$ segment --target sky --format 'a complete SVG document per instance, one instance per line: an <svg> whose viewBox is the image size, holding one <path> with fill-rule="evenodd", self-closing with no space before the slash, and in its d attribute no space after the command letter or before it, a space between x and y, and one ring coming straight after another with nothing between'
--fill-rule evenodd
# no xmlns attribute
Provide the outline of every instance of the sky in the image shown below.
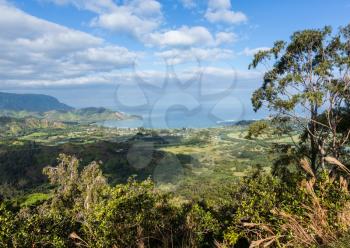
<svg viewBox="0 0 350 248"><path fill-rule="evenodd" d="M0 91L50 94L75 107L100 106L130 109L134 107L153 106L161 99L169 105L169 100L173 105L186 103L185 95L192 95L201 106L207 102L223 102L221 106L243 105L245 109L251 108L249 102L251 93L261 84L262 70L249 71L248 66L254 53L260 50L267 49L277 40L287 40L294 31L310 28L320 28L329 24L335 29L350 23L350 0L286 0L282 1L272 0L106 0L0 0ZM168 101L164 100L164 96L171 94Z"/></svg>

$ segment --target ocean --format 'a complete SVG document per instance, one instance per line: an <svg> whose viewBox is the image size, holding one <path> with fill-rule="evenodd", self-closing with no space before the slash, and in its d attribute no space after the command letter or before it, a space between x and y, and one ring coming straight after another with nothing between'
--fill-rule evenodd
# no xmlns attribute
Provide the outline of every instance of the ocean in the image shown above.
<svg viewBox="0 0 350 248"><path fill-rule="evenodd" d="M100 125L112 128L139 128L139 127L160 129L171 128L207 128L231 125L238 121L245 120L255 120L268 117L266 112L255 113L252 111L246 111L243 109L239 111L232 108L232 110L224 109L216 109L214 113L202 106L200 108L190 111L185 110L180 107L178 109L174 108L167 111L130 111L126 113L137 115L142 117L142 119L112 120L97 123Z"/></svg>

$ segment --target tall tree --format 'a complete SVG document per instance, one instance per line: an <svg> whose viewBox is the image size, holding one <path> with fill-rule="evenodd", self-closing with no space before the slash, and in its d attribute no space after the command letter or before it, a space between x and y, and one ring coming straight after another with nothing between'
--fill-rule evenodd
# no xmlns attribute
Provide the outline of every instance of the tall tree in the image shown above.
<svg viewBox="0 0 350 248"><path fill-rule="evenodd" d="M290 119L306 132L302 144L308 144L309 150L305 150L304 155L310 158L312 170L316 173L320 167L324 166L328 156L339 159L343 146L349 141L350 127L343 125L344 117L348 109L347 103L350 98L349 90L350 84L350 25L340 30L336 35L332 34L331 28L327 26L322 29L312 29L295 32L289 42L277 41L270 50L257 52L249 68L254 69L261 65L265 66L265 72L262 86L253 93L252 100L254 110L257 111L264 106L271 110L275 115L276 119ZM338 129L343 126L342 130Z"/></svg>

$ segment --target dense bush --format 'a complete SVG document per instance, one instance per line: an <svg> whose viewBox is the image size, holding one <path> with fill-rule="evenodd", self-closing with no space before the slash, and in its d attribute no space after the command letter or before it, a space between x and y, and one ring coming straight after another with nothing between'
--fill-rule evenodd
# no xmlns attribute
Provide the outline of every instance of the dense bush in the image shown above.
<svg viewBox="0 0 350 248"><path fill-rule="evenodd" d="M335 241L350 229L350 197L348 189L347 182L344 178L337 179L324 172L321 177L317 178L302 179L298 176L286 183L275 177L258 173L253 176L242 181L233 199L237 205L237 209L234 220L230 227L226 230L224 243L232 245L240 238L244 238L248 240L253 247L262 245L271 246L275 246L290 245L300 247L317 247L330 244ZM290 182L294 180L294 184Z"/></svg>
<svg viewBox="0 0 350 248"><path fill-rule="evenodd" d="M83 231L86 242L92 247L112 247L113 245L119 247L168 247L173 242L172 235L177 236L182 236L178 229L181 222L178 210L170 205L168 197L155 192L155 190L152 182L148 180L141 183L131 181L125 185L119 185L109 190L107 198L95 205L91 213L86 217Z"/></svg>
<svg viewBox="0 0 350 248"><path fill-rule="evenodd" d="M230 189L226 189L232 198L228 201L207 203L203 201L178 203L172 195L159 192L150 179L139 183L132 178L125 184L110 187L101 172L99 163L92 163L80 171L79 160L74 157L60 155L58 167L49 167L44 170L54 188L53 196L21 208L15 207L8 202L2 201L0 205L0 247L7 247L181 247L245 247L249 245L253 247L266 246L289 246L312 247L326 245L333 247L337 244L344 246L348 237L350 222L350 197L346 177L334 177L325 172L318 177L308 176L292 173L288 183L279 178L257 170ZM303 168L307 171L307 162Z"/></svg>
<svg viewBox="0 0 350 248"><path fill-rule="evenodd" d="M49 181L55 188L51 198L47 197L45 202L39 201L37 205L24 206L19 209L14 208L7 202L2 202L0 206L0 247L73 247L77 246L92 247L213 247L216 238L220 235L220 224L210 211L196 204L179 204L173 201L172 195L161 193L157 190L151 180L140 182L131 179L125 184L117 185L113 187L109 186L100 169L100 165L94 162L79 171L79 160L74 157L64 155L60 155L57 167L46 167L44 173L49 176Z"/></svg>

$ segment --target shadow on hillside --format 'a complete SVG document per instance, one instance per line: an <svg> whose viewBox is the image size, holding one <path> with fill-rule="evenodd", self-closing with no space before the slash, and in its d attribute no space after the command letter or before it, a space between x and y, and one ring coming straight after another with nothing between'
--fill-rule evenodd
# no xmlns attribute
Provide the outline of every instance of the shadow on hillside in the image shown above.
<svg viewBox="0 0 350 248"><path fill-rule="evenodd" d="M10 185L18 189L31 189L47 182L47 178L42 173L42 169L47 166L55 166L57 162L56 158L62 153L75 156L81 160L81 166L83 167L94 161L101 161L104 174L108 179L110 184L114 184L126 182L131 176L138 180L143 180L151 177L157 183L169 183L176 182L177 179L192 168L189 164L198 166L199 162L189 155L178 155L158 150L160 140L156 140L131 139L121 143L102 141L89 144L79 144L67 143L55 146L47 146L36 144L32 142L21 145L8 147L0 146L0 184L5 184Z"/></svg>

